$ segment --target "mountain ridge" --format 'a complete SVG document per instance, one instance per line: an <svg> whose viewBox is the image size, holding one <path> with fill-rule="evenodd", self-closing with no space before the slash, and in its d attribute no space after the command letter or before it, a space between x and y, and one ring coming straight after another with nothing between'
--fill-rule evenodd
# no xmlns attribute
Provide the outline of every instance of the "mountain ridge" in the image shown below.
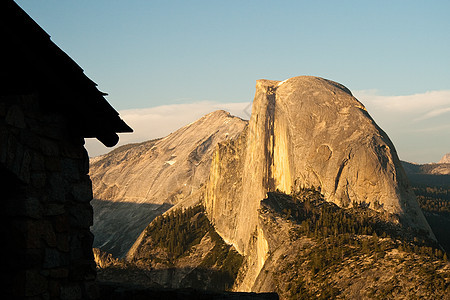
<svg viewBox="0 0 450 300"><path fill-rule="evenodd" d="M206 115L199 119L162 138L135 144L122 146L104 155L91 159L90 175L92 180L94 199L92 203L94 210L94 223L92 230L95 236L94 247L100 247L118 257L124 257L143 230L153 218L163 213L172 207L181 205L194 206L201 200L197 193L202 187L209 173L212 152L217 143L226 139L234 138L246 126L247 122L222 110L218 110Z"/></svg>
<svg viewBox="0 0 450 300"><path fill-rule="evenodd" d="M307 280L314 283L305 295L315 296L326 295L332 296L337 290L347 295L384 295L383 285L372 281L370 294L359 294L353 286L350 291L346 286L328 281L331 288L320 291L321 285L314 281L314 273L326 276L311 252L304 252L302 245L310 245L328 261L323 242L310 239L325 236L334 249L340 240L350 244L340 245L352 256L354 248L376 264L379 254L367 255L365 245L399 247L397 237L380 237L383 228L398 227L404 236L417 239L420 246L433 255L439 250L420 243L425 240L435 245L434 236L420 209L406 175L409 165L399 160L395 148L386 133L379 128L367 112L363 104L356 99L347 88L335 82L315 77L303 76L281 81L262 80L257 82L250 122L230 118L222 120L221 137L205 144L210 135L189 140L183 137L187 128L178 132L176 141L165 138L119 149L114 154L116 161L111 162L104 158L92 160L98 173L114 164L117 170L123 171L135 152L134 159L140 163L158 165L148 176L167 178L162 171L177 167L183 159L190 161L210 161L209 169L201 172L204 182L189 191L183 190L183 185L190 176L199 172L189 169L198 164L190 164L188 168L183 168L167 188L166 202L146 203L154 205L152 219L158 214L164 214L158 221L147 222L148 227L133 231L134 240L128 236L128 246L120 250L121 256L149 270L172 256L178 257L183 246L162 242L155 228L171 218L175 227L190 219L186 224L194 225L196 217L184 216L184 210L201 203L214 231L226 244L244 258L232 286L233 291L280 292L283 299L307 283L299 279L298 275L288 270L283 260L295 262L297 245L303 254L299 259L313 269L295 265L307 274ZM182 286L193 278L201 264L191 265L186 269L179 263L187 259L182 257L172 262L183 270L170 270L168 263L160 273L165 278L158 278L159 284ZM325 222L320 216L339 212L344 220L353 220L357 226L348 228L342 232L335 228L338 241L330 236L331 225L315 227L316 232L304 231L306 224ZM206 235L193 248L185 250L186 255L204 259L210 252L201 253L197 250L203 247L209 251L214 248ZM137 219L137 211L143 212L140 202L120 201L120 197L110 203L133 204L134 208L126 208L125 220ZM368 223L357 223L368 215L374 216L374 222L381 219L381 227L376 230ZM346 268L355 268L365 261L355 257L343 261ZM155 164L143 154L150 148L161 158ZM408 263L397 271L403 276L407 264L414 262L414 256L394 254L396 258L407 257ZM106 214L106 201L99 200L102 205L94 208L94 215ZM108 195L107 188L97 182L94 195ZM300 286L283 285L288 278L282 274L291 275ZM320 213L295 221L300 215L325 209L325 214ZM181 232L166 232L167 240L171 240ZM173 155L180 145L188 155ZM212 269L230 267L210 261ZM236 127L231 135L227 127L234 119ZM303 193L308 195L301 203L295 199ZM405 289L411 288L408 280L401 279ZM118 229L126 236L131 227ZM165 283L166 278L173 278L174 283ZM362 276L355 286L365 283ZM428 293L432 289L427 287L420 293ZM181 220L172 219L175 211ZM202 133L199 126L192 134ZM387 262L382 262L380 271L387 266ZM312 205L317 197L324 200ZM142 177L146 168L139 168ZM105 234L106 243L112 239ZM112 181L111 185L125 185ZM225 117L224 113L218 113L218 117ZM383 278L382 282L389 282L389 278ZM371 240L366 236L375 233ZM340 219L338 223L348 224Z"/></svg>

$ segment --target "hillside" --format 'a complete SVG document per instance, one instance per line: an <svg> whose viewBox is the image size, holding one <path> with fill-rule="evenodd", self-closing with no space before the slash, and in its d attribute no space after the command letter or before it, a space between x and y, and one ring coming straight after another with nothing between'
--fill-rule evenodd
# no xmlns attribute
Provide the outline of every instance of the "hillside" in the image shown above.
<svg viewBox="0 0 450 300"><path fill-rule="evenodd" d="M175 205L187 207L198 204L200 200L200 190L204 184L209 174L212 153L217 144L222 141L233 138L243 130L247 122L224 111L215 111L161 139L123 146L116 149L107 154L91 159L90 164L90 175L92 180L94 199L92 203L94 210L94 225L92 229L95 236L94 245L119 257L124 256L146 226L157 216L163 213Z"/></svg>
<svg viewBox="0 0 450 300"><path fill-rule="evenodd" d="M422 210L437 239L445 250L450 254L450 236L449 232L450 228L450 163L415 164L407 162L402 162L403 165ZM441 161L446 157L445 155Z"/></svg>
<svg viewBox="0 0 450 300"><path fill-rule="evenodd" d="M362 299L409 299L413 298L430 299L450 299L450 267L447 256L435 243L392 223L388 214L381 213L359 204L352 208L344 209L324 200L323 195L315 189L303 189L294 194L269 193L267 198L260 202L260 224L268 241L269 253L263 268L251 290L256 293L277 292L281 299L327 299L331 298ZM97 251L96 259L99 265L99 280L106 282L136 283L153 288L190 288L213 291L236 289L244 278L248 266L241 256L220 238L204 215L203 208L197 206L183 211L178 210L157 218L145 230L138 249L124 261L115 260Z"/></svg>
<svg viewBox="0 0 450 300"><path fill-rule="evenodd" d="M118 260L98 250L95 251L97 264L99 268L98 274L99 280L104 281L138 283L144 286L171 288L193 288L199 290L222 291L231 289L243 259L232 246L226 244L215 231L205 214L202 206L198 205L185 210L177 209L157 218L145 229L135 245L127 256L127 260Z"/></svg>
<svg viewBox="0 0 450 300"><path fill-rule="evenodd" d="M352 299L409 299L413 298L432 299L450 299L450 265L447 261L447 256L437 246L407 232L402 227L393 225L386 214L380 213L363 206L346 210L324 201L319 192L308 189L292 195L271 193L268 198L262 201L261 221L269 241L270 253L265 265L252 290L257 291L274 290L279 294L281 299L341 298Z"/></svg>

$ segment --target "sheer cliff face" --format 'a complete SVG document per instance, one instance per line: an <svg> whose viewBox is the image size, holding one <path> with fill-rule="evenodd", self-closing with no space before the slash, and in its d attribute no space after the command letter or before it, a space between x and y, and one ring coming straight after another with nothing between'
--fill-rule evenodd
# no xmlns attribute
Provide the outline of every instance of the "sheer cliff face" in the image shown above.
<svg viewBox="0 0 450 300"><path fill-rule="evenodd" d="M353 201L370 203L370 208L381 209L396 215L405 225L431 232L411 189L392 143L384 132L377 126L361 103L343 85L320 78L301 76L282 81L257 80L255 99L253 103L252 114L247 130L236 140L219 145L215 151L205 198L205 205L209 216L224 239L234 244L239 251L253 258L253 269L260 269L264 263L268 249L263 232L258 225L258 211L260 203L268 191L278 190L288 193L293 189L312 186L319 187L327 200L344 207L351 206ZM248 288L251 280L243 284L244 289Z"/></svg>

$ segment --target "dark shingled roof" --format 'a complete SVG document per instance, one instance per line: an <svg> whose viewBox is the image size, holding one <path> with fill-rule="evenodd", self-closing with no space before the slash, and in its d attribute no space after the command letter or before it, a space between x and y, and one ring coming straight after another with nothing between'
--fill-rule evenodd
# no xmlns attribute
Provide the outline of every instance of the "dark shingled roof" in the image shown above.
<svg viewBox="0 0 450 300"><path fill-rule="evenodd" d="M118 112L104 99L105 94L98 90L96 84L85 75L82 68L63 51L51 41L50 36L12 0L2 0L0 6L1 58L1 73L0 82L2 86L2 93L12 93L16 90L28 90L32 92L39 91L41 104L46 109L60 112L68 118L70 126L76 135L88 138L97 138L107 146L113 146L119 141L116 133L129 132L133 131L119 116Z"/></svg>

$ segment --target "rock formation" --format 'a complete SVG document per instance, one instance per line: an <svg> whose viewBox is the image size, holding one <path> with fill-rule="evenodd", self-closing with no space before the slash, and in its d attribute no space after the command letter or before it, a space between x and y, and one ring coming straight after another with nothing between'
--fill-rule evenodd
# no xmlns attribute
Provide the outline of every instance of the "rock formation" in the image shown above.
<svg viewBox="0 0 450 300"><path fill-rule="evenodd" d="M304 189L293 197L277 192L269 192L267 198L262 201L259 213L259 223L269 244L270 253L252 288L254 292L274 291L283 299L382 299L394 297L389 295L395 294L407 298L444 298L450 293L450 264L445 261L432 258L430 254L422 255L418 250L414 254L406 252L400 247L395 246L395 240L401 239L403 247L409 243L402 227L389 222L389 215L363 207L346 209L340 208L333 203L324 201L318 192L312 189ZM353 242L345 241L350 236L344 228L342 218L335 217L344 213L348 218L345 223L365 223L379 234L381 230L391 237L379 238L369 231L356 233ZM427 284L424 274L424 269L433 274ZM325 217L321 220L311 216L319 214ZM305 228L311 228L315 227L314 233ZM316 226L303 226L317 222ZM336 228L329 232L330 227ZM330 221L323 223L326 218Z"/></svg>
<svg viewBox="0 0 450 300"><path fill-rule="evenodd" d="M365 203L372 208L385 211L397 217L404 226L421 230L433 235L419 207L393 145L386 134L377 126L364 107L345 87L335 82L315 77L301 76L282 81L258 80L249 125L238 138L219 144L213 156L213 161L204 199L206 210L218 233L228 242L234 245L238 251L247 257L245 274L236 289L250 291L267 257L270 249L258 220L258 209L267 192L278 190L288 193L301 187L319 187L327 200L344 207L351 206L353 202Z"/></svg>
<svg viewBox="0 0 450 300"><path fill-rule="evenodd" d="M153 218L162 213L174 205L181 204L188 206L198 203L199 197L195 196L208 178L212 153L217 143L237 136L246 127L247 122L224 111L216 111L205 116L162 139L136 144L126 145L116 149L105 155L91 159L90 164L90 174L93 184L94 201L92 201L94 209L94 225L92 229L95 236L94 247L98 247L119 257L123 257L142 231L150 222Z"/></svg>
<svg viewBox="0 0 450 300"><path fill-rule="evenodd" d="M288 194L314 187L320 190L326 200L345 208L355 206L376 209L392 226L404 229L409 237L418 232L434 239L434 235L421 211L393 145L386 134L377 126L364 107L343 85L320 78L303 76L281 81L258 80L251 118L248 123L221 111L210 114L163 139L121 147L104 156L90 160L94 194L94 222L95 246L122 258L134 242L127 259L138 262L141 254L145 263L151 262L152 251L147 251L149 243L144 228L155 217L174 205L188 207L202 201L208 218L224 241L245 257L232 287L237 291L270 291L270 278L261 272L270 273L275 261L283 258L283 239L291 239L289 225L278 224L275 215L264 215L262 201L270 191L278 191ZM265 226L270 218L274 226Z"/></svg>
<svg viewBox="0 0 450 300"><path fill-rule="evenodd" d="M450 153L448 153L444 155L439 162L440 163L445 163L449 164L450 162Z"/></svg>

